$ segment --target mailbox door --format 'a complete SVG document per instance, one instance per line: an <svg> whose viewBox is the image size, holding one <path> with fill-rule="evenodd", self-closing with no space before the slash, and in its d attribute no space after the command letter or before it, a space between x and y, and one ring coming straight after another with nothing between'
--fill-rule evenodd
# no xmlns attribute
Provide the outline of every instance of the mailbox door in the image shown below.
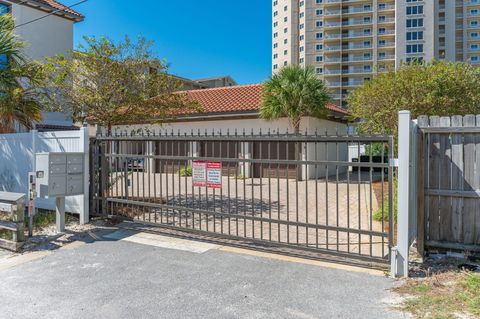
<svg viewBox="0 0 480 319"><path fill-rule="evenodd" d="M51 196L61 196L65 195L66 183L66 176L64 175L53 175L52 177L51 175L48 184L48 190L49 188L48 195Z"/></svg>
<svg viewBox="0 0 480 319"><path fill-rule="evenodd" d="M79 164L68 164L67 169L67 173L70 174L81 174L83 171L83 165Z"/></svg>
<svg viewBox="0 0 480 319"><path fill-rule="evenodd" d="M69 176L67 179L67 187L66 191L67 195L77 195L82 194L84 193L83 188L83 176L81 175L78 175L74 176Z"/></svg>
<svg viewBox="0 0 480 319"><path fill-rule="evenodd" d="M61 164L65 165L66 163L66 158L67 158L65 154L50 154L49 159L49 164L52 165L57 164Z"/></svg>
<svg viewBox="0 0 480 319"><path fill-rule="evenodd" d="M66 173L66 165L64 164L50 164L49 170L51 175L55 175L64 174Z"/></svg>
<svg viewBox="0 0 480 319"><path fill-rule="evenodd" d="M69 154L67 157L67 164L76 164L83 165L83 159L84 155L82 154Z"/></svg>

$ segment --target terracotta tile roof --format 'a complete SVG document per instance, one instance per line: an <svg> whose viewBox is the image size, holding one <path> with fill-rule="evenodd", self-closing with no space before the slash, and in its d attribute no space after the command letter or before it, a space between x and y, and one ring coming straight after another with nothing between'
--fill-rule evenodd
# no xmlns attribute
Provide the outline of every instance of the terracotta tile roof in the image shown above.
<svg viewBox="0 0 480 319"><path fill-rule="evenodd" d="M67 13L83 18L84 16L78 12L70 8L69 8L65 5L60 3L60 2L53 0L36 0L37 2L45 5L57 10L61 10Z"/></svg>
<svg viewBox="0 0 480 319"><path fill-rule="evenodd" d="M263 88L263 84L253 84L251 85L237 86L208 89L202 89L178 92L186 94L191 100L199 102L203 108L204 112L202 113L231 113L253 111L258 111L262 102ZM326 107L331 111L345 115L349 114L347 110L343 109L332 104L330 104Z"/></svg>

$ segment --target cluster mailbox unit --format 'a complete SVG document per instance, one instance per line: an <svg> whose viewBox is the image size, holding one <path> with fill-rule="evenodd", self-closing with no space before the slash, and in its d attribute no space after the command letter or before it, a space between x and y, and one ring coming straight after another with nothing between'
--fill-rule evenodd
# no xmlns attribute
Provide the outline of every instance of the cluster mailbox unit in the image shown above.
<svg viewBox="0 0 480 319"><path fill-rule="evenodd" d="M54 153L36 153L36 192L38 197L47 198L56 197L56 223L58 232L63 232L65 227L65 197L68 196L84 195L84 153Z"/></svg>

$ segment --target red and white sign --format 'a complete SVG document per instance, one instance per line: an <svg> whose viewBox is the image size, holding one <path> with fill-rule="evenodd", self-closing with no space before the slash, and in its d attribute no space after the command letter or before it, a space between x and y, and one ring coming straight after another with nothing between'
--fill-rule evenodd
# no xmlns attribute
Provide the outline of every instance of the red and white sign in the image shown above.
<svg viewBox="0 0 480 319"><path fill-rule="evenodd" d="M203 161L193 161L192 166L192 178L193 186L203 187L207 186L207 162Z"/></svg>
<svg viewBox="0 0 480 319"><path fill-rule="evenodd" d="M207 165L207 184L208 188L217 188L217 189L222 187L222 163L220 162L208 162Z"/></svg>

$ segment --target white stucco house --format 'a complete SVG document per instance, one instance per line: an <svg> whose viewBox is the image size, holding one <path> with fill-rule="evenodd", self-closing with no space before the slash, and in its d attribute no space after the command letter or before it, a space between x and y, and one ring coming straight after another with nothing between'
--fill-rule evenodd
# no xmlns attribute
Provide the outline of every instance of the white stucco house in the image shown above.
<svg viewBox="0 0 480 319"><path fill-rule="evenodd" d="M54 0L0 0L0 14L10 13L15 18L15 31L17 35L27 43L24 53L29 59L41 61L48 57L58 54L66 54L73 49L74 35L74 24L84 21L84 16L78 12ZM41 130L70 129L74 129L72 120L64 114L47 112L43 114L43 121L37 124L37 128ZM16 131L23 131L20 126Z"/></svg>
<svg viewBox="0 0 480 319"><path fill-rule="evenodd" d="M259 110L262 102L263 84L248 85L184 91L190 99L199 102L203 109L201 113L189 113L177 116L174 122L162 124L144 124L126 125L114 127L113 132L125 134L143 129L160 134L170 132L181 135L198 134L213 134L217 135L236 134L269 134L284 134L288 131L292 134L292 128L287 117L269 122L259 118ZM240 144L226 140L221 147L213 147L201 142L190 143L174 147L170 147L159 142L149 147L157 155L235 158L241 157L256 159L264 159L295 160L295 150L293 146L288 147L284 144L280 148L274 143L248 142ZM328 104L328 116L323 119L308 117L302 118L300 129L302 133L323 135L327 133L331 135L339 134L344 136L347 132L347 111L332 104ZM302 143L302 160L316 160L348 161L348 143L339 144L329 143ZM325 167L310 165L302 171L302 179L320 177L334 174L335 170L326 171ZM243 169L242 174L246 177L257 177L275 174L275 172L267 172L259 165ZM158 174L171 168L167 165L161 165L157 162L150 165ZM120 143L117 151L131 154L137 149L123 149ZM295 169L281 169L282 174L295 175ZM346 167L341 167L341 172L346 171Z"/></svg>

